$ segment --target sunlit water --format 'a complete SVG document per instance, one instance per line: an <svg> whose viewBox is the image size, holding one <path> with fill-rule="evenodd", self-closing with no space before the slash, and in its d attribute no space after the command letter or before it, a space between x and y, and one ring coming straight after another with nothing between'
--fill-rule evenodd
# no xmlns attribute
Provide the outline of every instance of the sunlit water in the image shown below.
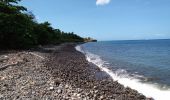
<svg viewBox="0 0 170 100"><path fill-rule="evenodd" d="M152 97L157 100L170 100L170 40L135 40L131 41L109 41L101 42L87 43L76 47L77 50L85 54L88 61L94 63L104 71L109 74L112 78L125 86L128 86L138 91L148 97Z"/></svg>

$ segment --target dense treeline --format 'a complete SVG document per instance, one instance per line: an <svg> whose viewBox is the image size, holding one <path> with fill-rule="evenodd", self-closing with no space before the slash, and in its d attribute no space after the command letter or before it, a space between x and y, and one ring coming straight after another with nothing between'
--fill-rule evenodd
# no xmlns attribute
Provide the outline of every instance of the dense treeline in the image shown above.
<svg viewBox="0 0 170 100"><path fill-rule="evenodd" d="M58 29L54 29L48 22L40 23L36 22L35 17L32 13L28 12L26 8L22 6L17 5L20 0L0 0L0 47L3 48L28 48L36 45L55 44L66 42L83 42L83 38L73 33L67 33L62 31Z"/></svg>

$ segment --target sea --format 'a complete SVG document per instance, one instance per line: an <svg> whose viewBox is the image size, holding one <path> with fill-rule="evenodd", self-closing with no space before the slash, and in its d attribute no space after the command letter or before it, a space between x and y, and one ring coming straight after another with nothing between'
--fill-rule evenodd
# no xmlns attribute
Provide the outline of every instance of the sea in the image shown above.
<svg viewBox="0 0 170 100"><path fill-rule="evenodd" d="M155 99L156 100L170 100L170 39L162 39L160 40L125 40L109 41L93 42L82 44L77 46L76 49L84 54L85 54L87 60L92 63L96 65L103 71L110 75L113 80L118 82L126 87L129 87L136 90L140 93L144 94L147 97L151 97Z"/></svg>

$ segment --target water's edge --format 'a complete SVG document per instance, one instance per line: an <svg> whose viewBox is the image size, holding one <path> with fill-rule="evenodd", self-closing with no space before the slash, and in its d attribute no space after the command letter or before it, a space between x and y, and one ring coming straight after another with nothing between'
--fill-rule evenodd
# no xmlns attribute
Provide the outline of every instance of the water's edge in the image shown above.
<svg viewBox="0 0 170 100"><path fill-rule="evenodd" d="M100 57L100 56L93 54L89 52L84 52L86 51L82 50L81 45L75 47L77 51L82 52L84 54L85 54L87 61L88 61L94 64L99 67L102 71L106 72L109 76L111 76L112 79L118 81L118 82L126 87L129 87L138 91L138 92L143 94L147 97L151 97L155 99L156 100L169 100L170 98L169 93L170 95L170 90L163 90L159 89L157 85L155 84L143 83L139 81L141 80L130 77L126 76L128 77L121 77L119 74L121 73L116 73L112 71L104 65L105 61L103 61Z"/></svg>

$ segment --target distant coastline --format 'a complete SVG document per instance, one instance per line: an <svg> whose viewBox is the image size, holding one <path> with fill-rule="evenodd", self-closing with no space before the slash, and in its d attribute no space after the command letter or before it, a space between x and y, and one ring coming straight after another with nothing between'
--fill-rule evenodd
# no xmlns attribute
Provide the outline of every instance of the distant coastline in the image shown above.
<svg viewBox="0 0 170 100"><path fill-rule="evenodd" d="M97 40L90 37L86 37L88 38L84 38L84 42L97 42Z"/></svg>

